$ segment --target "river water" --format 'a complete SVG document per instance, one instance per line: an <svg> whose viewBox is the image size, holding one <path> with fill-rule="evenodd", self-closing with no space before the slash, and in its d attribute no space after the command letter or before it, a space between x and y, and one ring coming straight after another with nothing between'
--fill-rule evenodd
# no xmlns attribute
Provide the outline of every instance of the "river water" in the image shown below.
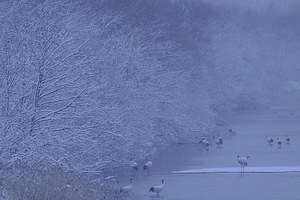
<svg viewBox="0 0 300 200"><path fill-rule="evenodd" d="M178 200L216 199L245 200L265 199L280 200L293 200L300 199L300 172L270 173L208 173L178 174L173 172L182 170L212 168L231 168L240 166L237 161L237 155L245 156L249 155L248 167L300 166L300 150L299 146L300 138L300 93L287 93L279 96L268 109L262 110L238 110L220 117L229 125L218 127L212 135L220 134L224 143L220 149L215 145L206 150L200 144L180 145L171 146L154 160L152 169L150 175L140 170L136 175L132 176L130 170L119 177L121 186L128 185L130 177L134 177L131 193L123 195L119 195L120 199L148 200L153 199ZM160 185L163 177L165 180L165 185L159 196L148 192L150 187L156 185ZM275 140L274 145L267 145L266 136L271 137ZM230 136L228 128L233 128L237 131L235 136ZM279 149L276 141L277 137L282 140L282 145ZM286 144L285 139L287 133L291 140L290 144Z"/></svg>

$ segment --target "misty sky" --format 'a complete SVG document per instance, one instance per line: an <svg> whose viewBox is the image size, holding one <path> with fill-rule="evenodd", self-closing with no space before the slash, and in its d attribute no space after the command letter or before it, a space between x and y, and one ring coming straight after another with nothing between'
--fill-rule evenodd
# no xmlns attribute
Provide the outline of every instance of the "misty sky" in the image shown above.
<svg viewBox="0 0 300 200"><path fill-rule="evenodd" d="M247 9L249 8L253 10L261 11L265 11L267 8L271 6L271 7L276 8L276 10L283 12L287 12L294 8L297 4L298 7L300 3L300 1L296 0L202 0L205 2L212 2L218 4L224 5L232 7L233 5L235 6L239 6L237 7Z"/></svg>

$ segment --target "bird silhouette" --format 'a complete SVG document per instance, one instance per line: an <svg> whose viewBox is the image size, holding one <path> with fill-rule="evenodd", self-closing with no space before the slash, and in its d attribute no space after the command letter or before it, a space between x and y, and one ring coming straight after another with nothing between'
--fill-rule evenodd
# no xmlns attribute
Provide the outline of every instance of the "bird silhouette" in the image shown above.
<svg viewBox="0 0 300 200"><path fill-rule="evenodd" d="M208 141L206 138L207 137L202 137L202 138L199 143L203 144L203 145L206 149L207 151L209 148L209 146L212 146Z"/></svg>
<svg viewBox="0 0 300 200"><path fill-rule="evenodd" d="M120 188L120 193L125 192L123 193L128 193L131 189L132 188L132 184L133 178L131 178L130 181L130 185L125 186Z"/></svg>
<svg viewBox="0 0 300 200"><path fill-rule="evenodd" d="M278 148L282 148L281 147L282 142L281 141L278 137L277 140Z"/></svg>
<svg viewBox="0 0 300 200"><path fill-rule="evenodd" d="M244 157L242 157L238 155L237 157L238 161L238 162L241 166L241 173L244 172L244 167L247 166L247 159L250 159L250 156Z"/></svg>
<svg viewBox="0 0 300 200"><path fill-rule="evenodd" d="M134 161L131 159L130 160L130 166L132 169L132 175L136 175L137 171L138 171L138 164Z"/></svg>
<svg viewBox="0 0 300 200"><path fill-rule="evenodd" d="M232 136L236 135L236 131L233 129L229 129L228 131L230 132L230 136Z"/></svg>
<svg viewBox="0 0 300 200"><path fill-rule="evenodd" d="M149 190L149 192L155 192L158 197L159 195L159 194L163 188L164 184L164 179L162 179L162 184L157 186L152 186Z"/></svg>
<svg viewBox="0 0 300 200"><path fill-rule="evenodd" d="M271 138L266 136L266 141L267 139L268 144L271 144L275 141Z"/></svg>
<svg viewBox="0 0 300 200"><path fill-rule="evenodd" d="M147 171L148 176L150 173L150 169L151 169L153 164L152 161L149 161L145 163L143 167L144 172L146 169Z"/></svg>
<svg viewBox="0 0 300 200"><path fill-rule="evenodd" d="M222 146L223 142L223 141L221 137L219 135L217 139L216 140L214 135L213 138L214 143L215 141L215 145L216 143L219 148L221 144Z"/></svg>
<svg viewBox="0 0 300 200"><path fill-rule="evenodd" d="M287 133L286 136L286 143L289 144L290 142L290 137L287 136Z"/></svg>

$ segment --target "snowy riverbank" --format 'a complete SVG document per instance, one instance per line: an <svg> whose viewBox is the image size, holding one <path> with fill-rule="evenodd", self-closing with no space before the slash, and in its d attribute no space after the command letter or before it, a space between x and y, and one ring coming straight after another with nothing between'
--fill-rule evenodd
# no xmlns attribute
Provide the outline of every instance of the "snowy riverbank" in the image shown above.
<svg viewBox="0 0 300 200"><path fill-rule="evenodd" d="M296 172L300 172L300 167L298 166L269 166L267 167L246 167L243 169L243 173L279 173ZM239 167L229 167L227 168L208 168L198 169L194 169L179 171L174 171L171 173L178 174L192 174L211 173L241 173L241 168Z"/></svg>

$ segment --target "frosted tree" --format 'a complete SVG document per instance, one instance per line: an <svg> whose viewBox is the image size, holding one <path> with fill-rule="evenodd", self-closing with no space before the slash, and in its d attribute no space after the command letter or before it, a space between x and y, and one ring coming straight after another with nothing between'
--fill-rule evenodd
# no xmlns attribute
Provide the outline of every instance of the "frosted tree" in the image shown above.
<svg viewBox="0 0 300 200"><path fill-rule="evenodd" d="M88 152L81 150L89 145L88 142L98 134L88 129L96 126L87 114L94 109L95 101L90 95L98 89L92 71L92 67L97 61L94 40L102 37L108 26L118 20L119 16L113 16L105 11L97 16L101 17L98 24L92 16L87 15L88 6L79 2L67 1L63 3L52 1L41 2L37 1L24 1L22 2L14 2L5 4L7 11L2 19L2 33L1 38L3 42L1 48L2 55L1 60L1 88L4 94L1 105L2 111L1 124L3 125L1 150L3 159L10 164L18 160L30 164L45 163L60 164L66 164L70 166L74 163L84 164L83 158L90 158L87 153L92 155L92 151Z"/></svg>
<svg viewBox="0 0 300 200"><path fill-rule="evenodd" d="M213 64L208 75L212 87L209 94L215 97L214 100L215 102L213 106L216 111L226 110L239 107L245 105L240 105L241 102L256 102L255 105L266 104L266 98L267 90L265 87L263 81L267 75L265 69L260 67L261 63L261 58L258 53L259 49L252 35L244 31L236 24L227 21L221 23L217 22L211 26L213 49Z"/></svg>
<svg viewBox="0 0 300 200"><path fill-rule="evenodd" d="M78 2L65 2L61 4L57 1L35 2L30 0L17 3L7 4L8 10L6 17L2 19L8 28L3 30L3 43L10 41L9 48L3 47L0 51L5 52L1 62L3 66L2 81L5 103L1 105L3 112L3 128L2 157L5 161L12 164L19 161L32 165L45 164L55 165L59 164L67 168L83 172L101 172L109 167L118 167L131 156L135 156L141 160L155 153L157 139L152 127L153 119L159 117L167 118L163 113L168 113L168 118L175 114L174 110L164 111L157 104L171 100L169 94L177 89L169 87L174 83L179 84L178 79L183 76L177 71L172 72L161 60L165 59L171 60L172 54L170 44L161 44L156 40L161 33L162 27L156 27L157 32L143 31L138 28L132 29L120 24L121 16L104 9L100 12L87 14L90 7ZM168 137L172 138L172 132L168 132ZM16 38L11 40L7 39L13 36ZM14 61L9 65L8 60Z"/></svg>

